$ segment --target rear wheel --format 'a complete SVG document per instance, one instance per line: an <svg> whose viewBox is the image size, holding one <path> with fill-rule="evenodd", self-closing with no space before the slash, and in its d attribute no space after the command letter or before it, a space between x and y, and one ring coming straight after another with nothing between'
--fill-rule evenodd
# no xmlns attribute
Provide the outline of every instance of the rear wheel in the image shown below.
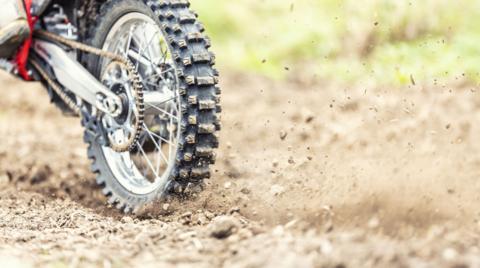
<svg viewBox="0 0 480 268"><path fill-rule="evenodd" d="M143 86L145 110L141 131L138 139L130 151L121 153L111 149L110 144L127 140L133 131L132 127L139 113L135 102L137 97L132 89L128 72L122 64L91 55L84 55L85 66L105 85L121 97L124 103L124 112L114 118L94 110L89 111L96 122L94 126L86 122L85 140L89 144L88 155L93 161L92 170L97 173L97 182L103 186L103 193L109 197L109 202L126 212L136 209L149 202L170 192L183 193L201 188L203 180L210 177L209 165L215 162L214 148L218 147L216 132L220 129L219 116L219 98L220 90L216 87L218 74L213 67L215 57L208 51L209 41L203 34L203 26L196 20L196 15L188 9L189 4L185 1L154 1L114 0L106 3L101 7L95 25L91 25L87 43L96 47L125 56L135 65Z"/></svg>

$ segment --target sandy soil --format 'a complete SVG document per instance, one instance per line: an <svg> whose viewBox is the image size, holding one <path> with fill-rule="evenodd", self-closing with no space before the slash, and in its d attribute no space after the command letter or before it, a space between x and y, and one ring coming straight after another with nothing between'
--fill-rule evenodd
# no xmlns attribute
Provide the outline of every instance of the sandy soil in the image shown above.
<svg viewBox="0 0 480 268"><path fill-rule="evenodd" d="M480 94L475 88L456 83L452 86L410 86L406 88L342 87L314 82L296 81L280 83L257 77L223 72L223 117L222 144L214 174L205 192L191 200L169 200L146 209L138 215L124 215L107 206L90 172L78 118L65 118L49 103L46 94L38 84L20 82L1 74L0 123L0 260L2 267L89 267L170 267L480 267L480 199L480 123Z"/></svg>

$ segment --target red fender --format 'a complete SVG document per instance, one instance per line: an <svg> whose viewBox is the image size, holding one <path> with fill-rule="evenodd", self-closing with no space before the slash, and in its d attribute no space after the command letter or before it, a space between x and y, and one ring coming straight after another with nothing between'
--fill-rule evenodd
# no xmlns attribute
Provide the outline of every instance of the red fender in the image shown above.
<svg viewBox="0 0 480 268"><path fill-rule="evenodd" d="M32 43L33 30L35 22L37 21L37 17L32 17L31 10L32 0L24 0L25 7L26 11L27 19L30 29L30 33L29 37L25 40L23 44L19 49L15 58L15 62L16 62L19 75L25 80L30 81L31 77L29 76L27 68L27 64L29 53Z"/></svg>

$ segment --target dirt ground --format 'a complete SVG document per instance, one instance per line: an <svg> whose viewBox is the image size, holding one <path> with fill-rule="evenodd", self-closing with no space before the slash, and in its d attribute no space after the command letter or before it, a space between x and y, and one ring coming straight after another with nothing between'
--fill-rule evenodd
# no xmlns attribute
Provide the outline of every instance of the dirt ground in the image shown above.
<svg viewBox="0 0 480 268"><path fill-rule="evenodd" d="M222 104L224 108L220 150L213 178L209 180L206 191L192 200L169 200L146 209L137 215L124 215L108 207L90 172L79 119L64 117L48 100L45 92L37 83L23 83L1 74L0 123L0 261L2 267L174 267L480 267L480 123L480 91L457 81L448 85L413 85L402 88L366 86L340 86L304 80L279 83L258 77L224 71Z"/></svg>

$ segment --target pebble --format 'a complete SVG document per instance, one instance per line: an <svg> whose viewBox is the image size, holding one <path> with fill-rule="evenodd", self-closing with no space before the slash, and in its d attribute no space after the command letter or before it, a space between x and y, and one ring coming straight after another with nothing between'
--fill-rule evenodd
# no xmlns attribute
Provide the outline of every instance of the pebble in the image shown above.
<svg viewBox="0 0 480 268"><path fill-rule="evenodd" d="M238 207L234 207L229 210L229 214L239 213L240 212L240 208Z"/></svg>
<svg viewBox="0 0 480 268"><path fill-rule="evenodd" d="M281 226L276 226L272 231L272 235L273 235L277 237L283 236L285 232L284 228Z"/></svg>
<svg viewBox="0 0 480 268"><path fill-rule="evenodd" d="M241 229L238 231L238 235L242 240L245 239L251 238L253 235L252 231L248 229Z"/></svg>
<svg viewBox="0 0 480 268"><path fill-rule="evenodd" d="M203 214L200 214L197 219L197 224L202 225L206 224L208 221L207 217Z"/></svg>
<svg viewBox="0 0 480 268"><path fill-rule="evenodd" d="M214 218L215 216L212 212L208 211L205 211L204 214L206 218L210 220Z"/></svg>
<svg viewBox="0 0 480 268"><path fill-rule="evenodd" d="M251 193L251 191L247 188L242 188L240 192L247 195Z"/></svg>
<svg viewBox="0 0 480 268"><path fill-rule="evenodd" d="M214 218L212 222L210 224L210 235L218 239L224 239L236 232L240 225L238 221L235 217L229 216L219 216L215 218Z"/></svg>
<svg viewBox="0 0 480 268"><path fill-rule="evenodd" d="M195 231L191 231L189 232L185 232L180 234L178 237L180 240L187 240L188 238L192 238L197 236L197 233Z"/></svg>
<svg viewBox="0 0 480 268"><path fill-rule="evenodd" d="M180 216L183 218L190 218L192 216L192 212L188 211L184 213Z"/></svg>
<svg viewBox="0 0 480 268"><path fill-rule="evenodd" d="M447 249L443 250L442 255L443 259L447 261L452 261L456 259L458 255L458 253L455 249L451 248L445 248Z"/></svg>
<svg viewBox="0 0 480 268"><path fill-rule="evenodd" d="M322 239L320 245L321 243L321 251L323 255L331 255L331 254L333 251L333 247L332 243L328 240L326 239Z"/></svg>
<svg viewBox="0 0 480 268"><path fill-rule="evenodd" d="M297 224L298 220L296 219L294 220L292 220L286 224L285 225L285 229L290 229L292 228Z"/></svg>
<svg viewBox="0 0 480 268"><path fill-rule="evenodd" d="M305 122L305 123L309 123L313 121L315 118L315 116L313 112L309 110L306 110L302 111L302 117L304 118Z"/></svg>
<svg viewBox="0 0 480 268"><path fill-rule="evenodd" d="M128 216L125 216L121 219L122 223L132 223L133 221L133 219L132 218Z"/></svg>
<svg viewBox="0 0 480 268"><path fill-rule="evenodd" d="M368 223L368 227L371 229L375 229L379 227L380 223L379 219L376 217L374 217L370 219Z"/></svg>
<svg viewBox="0 0 480 268"><path fill-rule="evenodd" d="M273 162L272 160L272 165L274 168L278 167L279 163L278 160L274 160Z"/></svg>
<svg viewBox="0 0 480 268"><path fill-rule="evenodd" d="M288 134L285 130L281 130L279 133L279 136L281 140L285 140L285 139L288 135Z"/></svg>
<svg viewBox="0 0 480 268"><path fill-rule="evenodd" d="M284 187L283 187L279 185L275 184L270 187L270 193L275 196L277 196L283 193L284 193Z"/></svg>

